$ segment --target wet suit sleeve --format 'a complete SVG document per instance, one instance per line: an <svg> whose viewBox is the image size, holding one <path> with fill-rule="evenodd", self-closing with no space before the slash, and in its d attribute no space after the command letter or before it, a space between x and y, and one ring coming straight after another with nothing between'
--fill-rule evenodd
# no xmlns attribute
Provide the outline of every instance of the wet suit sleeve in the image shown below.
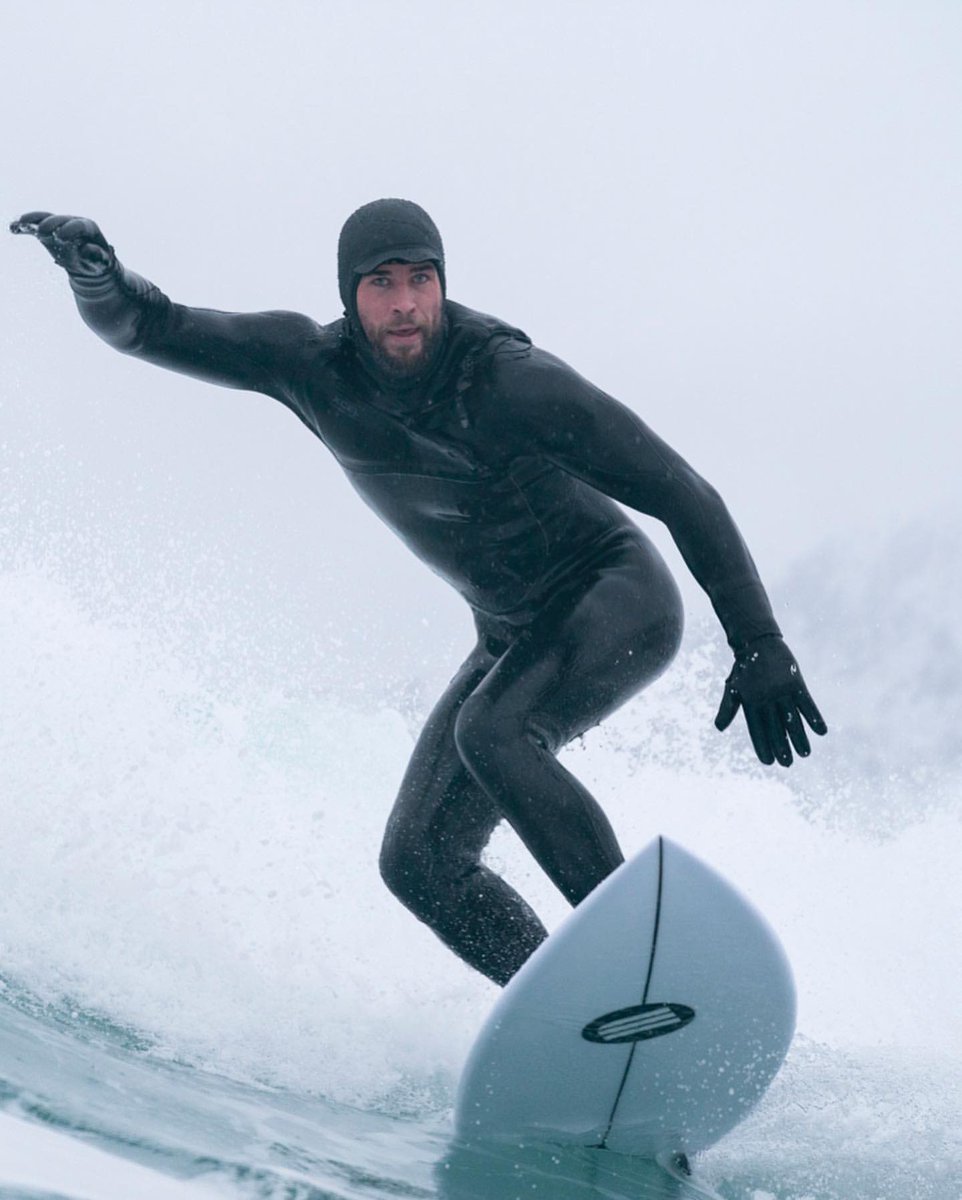
<svg viewBox="0 0 962 1200"><path fill-rule="evenodd" d="M115 262L109 271L93 277L68 275L82 319L95 333L115 349L169 369L223 386L262 392L291 404L291 387L296 376L299 352L319 327L306 316L288 312L232 313L175 304L158 288Z"/></svg>
<svg viewBox="0 0 962 1200"><path fill-rule="evenodd" d="M636 414L586 381L563 362L535 348L523 362L524 371L513 370L519 386L513 388L525 434L551 462L614 499L665 523L696 581L705 589L736 655L757 638L780 633L768 599L746 545L719 494L682 457L650 430Z"/></svg>

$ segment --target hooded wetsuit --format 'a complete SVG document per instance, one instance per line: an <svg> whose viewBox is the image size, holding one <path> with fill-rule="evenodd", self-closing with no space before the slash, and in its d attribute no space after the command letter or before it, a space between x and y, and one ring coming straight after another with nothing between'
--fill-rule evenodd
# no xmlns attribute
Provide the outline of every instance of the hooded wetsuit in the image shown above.
<svg viewBox="0 0 962 1200"><path fill-rule="evenodd" d="M84 322L115 348L167 368L223 385L266 393L286 405L331 451L364 501L433 569L464 597L475 617L479 640L425 725L389 821L381 858L382 874L391 889L461 957L499 983L507 981L546 934L526 902L480 860L496 822L507 819L557 886L576 904L623 859L601 807L554 757L560 747L612 711L667 667L681 638L682 614L678 591L660 555L616 501L665 522L694 576L709 595L734 651L778 629L748 551L718 494L636 416L509 325L446 300L444 341L424 375L399 385L380 375L347 318L323 326L294 313L233 314L175 305L157 288L115 264L103 276L70 278Z"/></svg>

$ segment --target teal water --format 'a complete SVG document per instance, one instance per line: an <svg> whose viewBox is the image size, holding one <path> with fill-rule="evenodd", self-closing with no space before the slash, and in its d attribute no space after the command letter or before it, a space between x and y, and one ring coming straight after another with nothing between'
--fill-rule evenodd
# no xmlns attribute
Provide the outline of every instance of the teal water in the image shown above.
<svg viewBox="0 0 962 1200"><path fill-rule="evenodd" d="M74 1008L53 1008L5 984L0 1012L0 1051L3 1057L0 1124L0 1197L107 1200L134 1195L149 1200L220 1196L312 1200L435 1196L452 1200L501 1200L548 1195L563 1200L603 1197L645 1200L834 1200L839 1197L946 1198L962 1195L962 1174L957 1119L958 1073L937 1062L889 1054L841 1054L800 1040L773 1091L744 1125L694 1163L694 1177L687 1180L655 1164L604 1152L538 1146L474 1147L454 1143L446 1100L412 1111L370 1110L332 1102L323 1096L245 1082L160 1055L141 1035Z"/></svg>
<svg viewBox="0 0 962 1200"><path fill-rule="evenodd" d="M39 1195L36 1184L47 1182L43 1195L120 1196L131 1187L159 1195L233 1195L315 1200L331 1197L500 1197L550 1186L552 1195L575 1197L606 1193L658 1197L703 1195L703 1191L657 1166L615 1156L542 1147L512 1147L505 1151L454 1144L445 1107L414 1113L368 1111L326 1101L322 1096L251 1085L155 1055L140 1035L80 1010L49 1007L5 984L0 1019L0 1037L6 1069L2 1092L6 1119L0 1121L0 1169L9 1179L0 1195ZM17 1151L17 1142L30 1147L32 1154ZM106 1175L104 1154L112 1157Z"/></svg>

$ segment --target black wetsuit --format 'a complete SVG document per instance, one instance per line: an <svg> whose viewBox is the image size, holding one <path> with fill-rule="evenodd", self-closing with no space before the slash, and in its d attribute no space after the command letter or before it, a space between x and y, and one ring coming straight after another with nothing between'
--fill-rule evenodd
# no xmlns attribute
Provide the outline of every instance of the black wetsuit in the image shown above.
<svg viewBox="0 0 962 1200"><path fill-rule="evenodd" d="M481 853L497 822L506 818L569 902L577 903L623 860L614 835L598 804L554 756L561 746L615 709L667 667L680 643L682 612L678 591L660 555L615 500L664 522L712 603L736 652L757 637L779 632L748 551L718 494L636 416L516 330L490 317L445 300L445 338L425 377L400 385L382 378L344 319L323 326L294 313L230 314L175 305L156 288L118 266L102 277L71 280L84 321L118 350L215 383L267 393L289 407L330 449L361 496L429 566L455 587L473 609L479 640L425 725L391 814L381 857L382 874L391 890L460 956L500 984L508 980L545 935L542 925L518 894L481 862Z"/></svg>

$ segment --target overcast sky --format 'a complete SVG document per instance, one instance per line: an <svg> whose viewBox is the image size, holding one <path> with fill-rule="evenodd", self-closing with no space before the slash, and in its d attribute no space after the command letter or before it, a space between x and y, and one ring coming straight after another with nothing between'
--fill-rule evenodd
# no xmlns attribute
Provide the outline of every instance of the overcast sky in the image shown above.
<svg viewBox="0 0 962 1200"><path fill-rule="evenodd" d="M383 194L411 197L432 212L447 242L449 295L509 320L637 411L723 492L769 581L824 540L960 507L957 469L962 391L962 6L953 0L693 2L380 0L251 3L246 0L170 0L162 5L61 2L5 6L0 66L3 109L0 196L6 221L34 207L95 217L123 261L183 302L229 309L294 308L326 321L338 317L334 245L343 219L358 205ZM3 466L18 512L44 512L44 531L72 522L102 526L150 560L204 558L215 545L305 608L335 614L384 604L453 622L456 602L382 530L345 484L323 448L279 404L187 381L112 354L80 325L63 278L36 244L2 239Z"/></svg>

